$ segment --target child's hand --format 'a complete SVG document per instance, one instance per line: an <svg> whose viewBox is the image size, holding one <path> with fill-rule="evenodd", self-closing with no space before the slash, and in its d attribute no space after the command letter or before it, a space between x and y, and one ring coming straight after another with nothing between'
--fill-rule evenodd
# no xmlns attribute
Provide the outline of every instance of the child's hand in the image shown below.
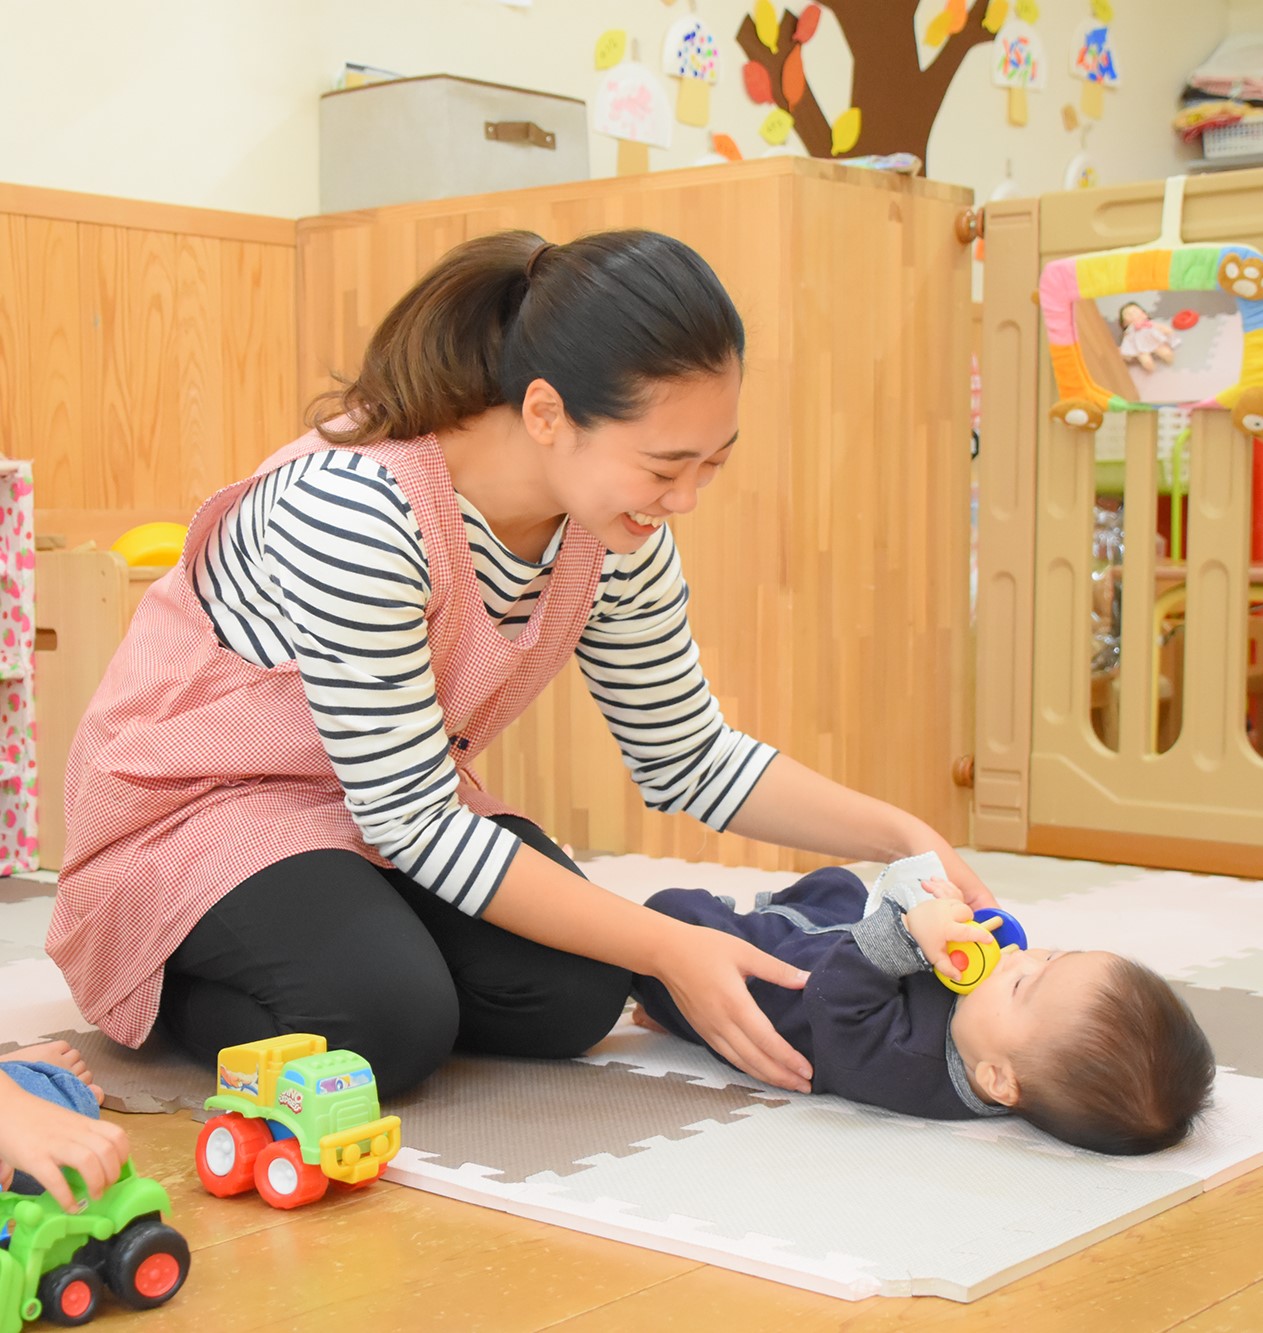
<svg viewBox="0 0 1263 1333"><path fill-rule="evenodd" d="M60 1168L67 1165L79 1173L92 1198L99 1199L107 1187L117 1180L130 1150L125 1132L112 1122L97 1120L43 1100L25 1091L0 1071L0 1157L7 1166L23 1170L36 1179L67 1211L73 1210L76 1201Z"/></svg>
<svg viewBox="0 0 1263 1333"><path fill-rule="evenodd" d="M991 938L991 933L982 925L974 922L972 910L965 902L949 898L933 898L914 907L905 916L905 925L931 964L951 980L960 980L961 973L949 956L947 946L949 942L985 941Z"/></svg>
<svg viewBox="0 0 1263 1333"><path fill-rule="evenodd" d="M935 899L952 899L958 901L963 901L964 896L960 888L946 880L934 879L921 880L921 887Z"/></svg>

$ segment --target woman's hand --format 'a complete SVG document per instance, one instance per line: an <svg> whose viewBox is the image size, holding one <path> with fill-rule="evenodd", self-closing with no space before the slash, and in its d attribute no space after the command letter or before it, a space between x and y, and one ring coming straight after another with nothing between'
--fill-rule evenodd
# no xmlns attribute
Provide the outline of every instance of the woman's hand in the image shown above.
<svg viewBox="0 0 1263 1333"><path fill-rule="evenodd" d="M653 973L666 985L684 1017L705 1043L736 1067L766 1083L800 1092L811 1092L812 1067L774 1028L747 990L746 978L754 977L792 989L802 989L809 974L719 930L680 923L665 941Z"/></svg>
<svg viewBox="0 0 1263 1333"><path fill-rule="evenodd" d="M997 900L977 875L952 848L944 844L935 846L933 850L937 851L945 869L947 880L959 890L964 902L974 909L998 907Z"/></svg>

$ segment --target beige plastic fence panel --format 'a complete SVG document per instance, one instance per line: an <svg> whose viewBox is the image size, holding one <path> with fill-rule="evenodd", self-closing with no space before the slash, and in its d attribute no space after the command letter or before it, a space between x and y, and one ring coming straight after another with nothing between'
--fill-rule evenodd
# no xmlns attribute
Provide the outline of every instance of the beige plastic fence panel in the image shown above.
<svg viewBox="0 0 1263 1333"><path fill-rule="evenodd" d="M1016 851L1025 849L1031 728L1036 421L1036 373L1039 345L1039 311L1032 299L1038 280L1038 199L999 201L986 207L986 296L983 309L982 358L983 412L979 458L979 511L976 711L973 841L980 846Z"/></svg>
<svg viewBox="0 0 1263 1333"><path fill-rule="evenodd" d="M1095 736L1090 717L1090 571L1095 480L1094 434L1051 421L1047 411L1056 397L1047 356L1040 356L1036 485L1034 662L1027 850L1248 874L1263 874L1263 759L1252 750L1244 732L1251 441L1221 411L1194 412L1190 456L1184 721L1171 749L1155 754L1152 746L1157 426L1153 414L1129 413L1126 436L1124 589L1148 590L1123 600L1119 679L1118 750L1109 749ZM1041 206L1041 264L1055 258L1147 242L1159 234L1163 184L1046 197ZM1263 241L1263 170L1189 180L1182 229L1185 242Z"/></svg>

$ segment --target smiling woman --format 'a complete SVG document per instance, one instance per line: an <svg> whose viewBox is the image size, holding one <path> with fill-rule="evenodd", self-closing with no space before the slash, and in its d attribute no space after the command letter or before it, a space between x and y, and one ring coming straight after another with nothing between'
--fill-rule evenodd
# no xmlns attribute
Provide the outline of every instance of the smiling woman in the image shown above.
<svg viewBox="0 0 1263 1333"><path fill-rule="evenodd" d="M202 506L179 564L148 593L75 738L67 776L68 843L49 944L85 1015L118 1041L139 1046L157 1020L198 1058L275 1031L315 1031L369 1060L387 1096L423 1080L456 1048L540 1057L574 1056L600 1039L622 1011L633 972L658 976L705 1039L741 1069L777 1085L805 1089L813 1071L752 1002L747 979L801 988L806 975L749 944L658 915L592 885L538 828L483 789L470 764L574 656L647 804L724 828L838 856L883 858L934 849L969 898L988 905L991 897L938 835L908 814L835 785L726 724L702 672L686 614L688 594L667 519L692 510L736 444L744 337L740 317L707 263L684 243L656 233L620 230L554 246L526 231L479 237L448 253L384 318L353 381L315 405L312 430Z"/></svg>

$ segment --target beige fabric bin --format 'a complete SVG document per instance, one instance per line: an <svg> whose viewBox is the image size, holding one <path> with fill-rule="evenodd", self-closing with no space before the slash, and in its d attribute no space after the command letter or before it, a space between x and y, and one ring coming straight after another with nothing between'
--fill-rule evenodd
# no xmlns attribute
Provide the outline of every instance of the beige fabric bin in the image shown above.
<svg viewBox="0 0 1263 1333"><path fill-rule="evenodd" d="M326 213L582 180L589 178L586 104L581 100L445 75L436 75L387 81L325 94L320 101L320 209Z"/></svg>

